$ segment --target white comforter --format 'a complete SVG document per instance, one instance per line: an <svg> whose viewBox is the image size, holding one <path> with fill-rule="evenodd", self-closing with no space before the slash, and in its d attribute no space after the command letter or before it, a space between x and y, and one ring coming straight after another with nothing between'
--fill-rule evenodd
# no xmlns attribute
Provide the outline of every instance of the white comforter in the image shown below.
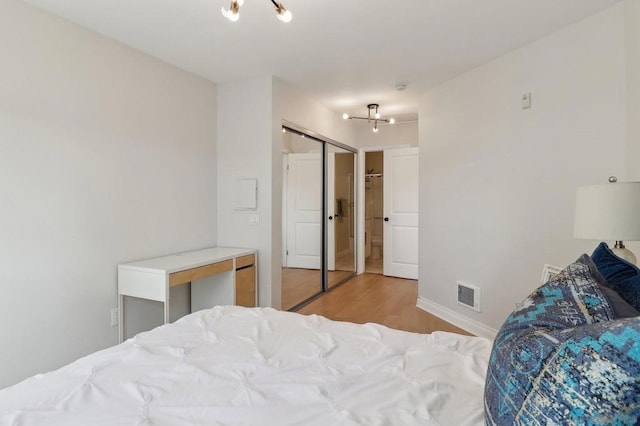
<svg viewBox="0 0 640 426"><path fill-rule="evenodd" d="M90 355L56 371L32 377L17 385L0 391L0 424L17 425L250 425L479 425L483 424L483 389L490 348L490 340L441 332L424 335L398 331L374 324L361 325L332 321L319 316L307 316L261 308L218 307L189 315L176 322L139 335L122 344Z"/></svg>

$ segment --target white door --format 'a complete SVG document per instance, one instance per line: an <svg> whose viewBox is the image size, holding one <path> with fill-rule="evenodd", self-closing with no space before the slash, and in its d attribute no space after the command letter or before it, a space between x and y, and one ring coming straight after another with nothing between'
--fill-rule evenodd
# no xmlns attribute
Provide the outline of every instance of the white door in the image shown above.
<svg viewBox="0 0 640 426"><path fill-rule="evenodd" d="M384 150L384 177L383 190L384 194L383 251L383 274L403 278L418 279L418 187L419 183L418 162L418 147L414 148Z"/></svg>
<svg viewBox="0 0 640 426"><path fill-rule="evenodd" d="M335 215L335 152L327 152L327 213L328 217L327 228L328 235L327 240L328 249L327 268L330 271L335 271L335 262L336 258L335 247L335 224L336 220Z"/></svg>
<svg viewBox="0 0 640 426"><path fill-rule="evenodd" d="M320 269L321 241L322 184L321 167L322 169L321 153L309 153L301 154L293 153L288 155L288 162L289 168L287 178L287 267L292 268Z"/></svg>

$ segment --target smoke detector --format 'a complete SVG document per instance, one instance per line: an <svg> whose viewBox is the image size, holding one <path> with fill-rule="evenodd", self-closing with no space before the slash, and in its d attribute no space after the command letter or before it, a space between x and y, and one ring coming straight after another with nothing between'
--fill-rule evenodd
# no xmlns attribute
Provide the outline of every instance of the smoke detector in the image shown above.
<svg viewBox="0 0 640 426"><path fill-rule="evenodd" d="M405 90L407 86L407 83L405 82L396 82L394 86L395 90L400 92Z"/></svg>

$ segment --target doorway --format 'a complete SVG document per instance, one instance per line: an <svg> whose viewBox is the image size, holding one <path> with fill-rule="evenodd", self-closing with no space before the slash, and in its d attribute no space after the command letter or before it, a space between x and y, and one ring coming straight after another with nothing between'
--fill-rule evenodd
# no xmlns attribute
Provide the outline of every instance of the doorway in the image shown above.
<svg viewBox="0 0 640 426"><path fill-rule="evenodd" d="M418 232L419 160L417 147L397 147L399 148L361 149L361 161L360 188L362 196L360 202L360 223L358 245L360 256L358 262L358 272L380 273L387 276L412 279L418 279Z"/></svg>
<svg viewBox="0 0 640 426"><path fill-rule="evenodd" d="M383 151L365 152L365 189L364 193L365 201L365 272L379 274L383 274L383 255L384 257L383 245L384 237L383 232L384 204L384 172Z"/></svg>
<svg viewBox="0 0 640 426"><path fill-rule="evenodd" d="M283 146L282 239L283 243L282 262L282 310L295 310L323 293L355 276L356 254L355 229L356 213L355 192L356 150L288 123L283 128Z"/></svg>

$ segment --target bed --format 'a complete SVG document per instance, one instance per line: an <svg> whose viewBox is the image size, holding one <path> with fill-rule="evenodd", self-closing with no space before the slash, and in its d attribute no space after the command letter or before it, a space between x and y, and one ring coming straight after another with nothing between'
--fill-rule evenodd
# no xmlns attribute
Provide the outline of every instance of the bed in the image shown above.
<svg viewBox="0 0 640 426"><path fill-rule="evenodd" d="M269 424L284 425L484 425L483 393L491 346L489 339L442 332L419 334L400 331L375 324L357 324L332 321L316 315L307 316L265 308L223 306L193 313L175 322L138 335L119 345L90 355L53 372L35 376L0 392L0 424L16 425L265 425Z"/></svg>

